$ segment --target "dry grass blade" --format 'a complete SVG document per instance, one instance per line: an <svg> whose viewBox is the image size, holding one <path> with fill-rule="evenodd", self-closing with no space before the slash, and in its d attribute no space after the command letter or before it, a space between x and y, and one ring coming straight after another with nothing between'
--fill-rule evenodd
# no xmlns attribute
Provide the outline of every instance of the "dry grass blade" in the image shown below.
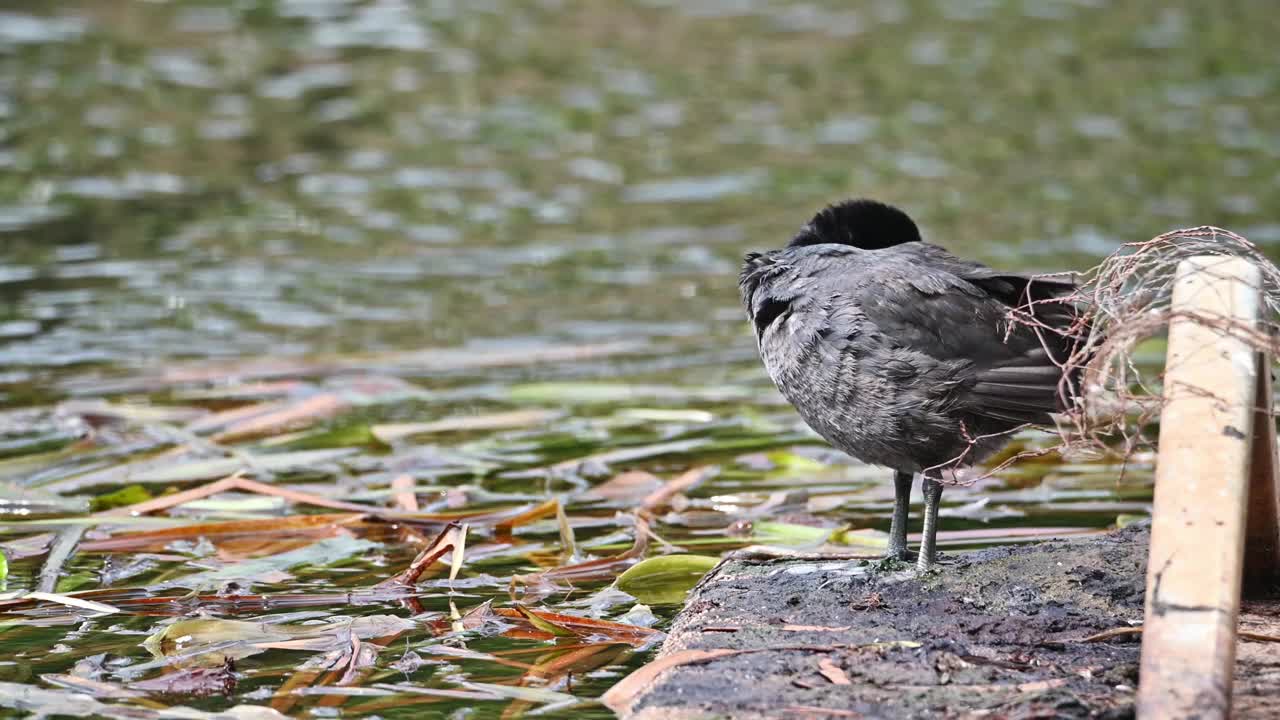
<svg viewBox="0 0 1280 720"><path fill-rule="evenodd" d="M342 528L360 524L367 516L363 513L344 513L336 514L296 515L280 518L268 518L256 520L238 520L195 524L174 528L126 533L101 540L82 543L80 549L84 552L99 552L135 549L152 545L164 545L175 540L203 537L208 538L224 538L245 536L258 537L286 534L291 535L302 535L313 534L318 530Z"/></svg>
<svg viewBox="0 0 1280 720"><path fill-rule="evenodd" d="M41 600L84 610L95 613L112 614L119 612L119 608L109 605L68 595L39 591L27 593L22 599L27 600Z"/></svg>
<svg viewBox="0 0 1280 720"><path fill-rule="evenodd" d="M642 512L651 513L669 504L673 497L690 489L712 476L718 469L710 466L699 466L690 469L673 479L669 481L660 488L652 492L641 501L640 508Z"/></svg>
<svg viewBox="0 0 1280 720"><path fill-rule="evenodd" d="M87 591L58 596L95 602L89 598L112 601L108 606L131 614L159 617L178 617L210 612L222 615L230 615L277 612L283 609L320 608L332 609L343 607L396 602L412 598L416 592L410 588L390 586L386 587L360 588L344 592L307 594L286 592L263 594L221 595L209 593L187 593L180 595L152 595L138 596L138 589L111 589ZM66 603L48 601L44 597L26 596L0 601L0 613L26 612L39 617L50 617L54 606L67 607Z"/></svg>
<svg viewBox="0 0 1280 720"><path fill-rule="evenodd" d="M222 492L237 490L279 497L297 503L351 512L364 513L377 512L375 508L331 499L299 491L282 488L244 478L237 474L205 485L140 503L101 512L94 515L100 517L139 515L174 507L190 501L207 497Z"/></svg>
<svg viewBox="0 0 1280 720"><path fill-rule="evenodd" d="M287 403L275 410L234 422L212 437L215 442L234 442L309 426L315 423L335 416L349 407L347 402L335 394L324 393L293 403Z"/></svg>
<svg viewBox="0 0 1280 720"><path fill-rule="evenodd" d="M556 517L560 540L562 553L571 561L576 561L578 557L575 535L572 527L564 510L563 503L557 501L556 506Z"/></svg>
<svg viewBox="0 0 1280 720"><path fill-rule="evenodd" d="M517 515L503 519L496 523L494 528L497 533L509 535L515 527L528 524L545 517L554 515L559 504L558 499L552 499L543 502Z"/></svg>
<svg viewBox="0 0 1280 720"><path fill-rule="evenodd" d="M456 580L464 561L466 544L469 527L468 523L462 523L456 534L456 541L452 549L452 556L450 564L449 575L450 588Z"/></svg>
<svg viewBox="0 0 1280 720"><path fill-rule="evenodd" d="M372 426L372 433L379 441L388 444L400 439L412 436L439 433L513 429L545 424L563 415L561 412L542 409L528 409L516 411L479 415L453 417L429 422L414 423L380 424Z"/></svg>

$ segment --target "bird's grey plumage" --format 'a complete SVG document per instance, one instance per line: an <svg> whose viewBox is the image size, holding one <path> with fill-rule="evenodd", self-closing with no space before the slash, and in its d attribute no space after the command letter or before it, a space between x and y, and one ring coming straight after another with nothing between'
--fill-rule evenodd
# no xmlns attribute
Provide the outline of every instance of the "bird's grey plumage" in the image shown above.
<svg viewBox="0 0 1280 720"><path fill-rule="evenodd" d="M742 300L755 329L760 355L772 380L810 427L835 447L867 463L890 467L901 473L925 473L937 477L940 470L979 462L1008 439L1000 436L1023 424L1044 424L1063 406L1063 363L1071 348L1068 330L1076 314L1064 298L1074 290L1072 283L999 272L980 264L959 259L942 248L920 240L913 221L895 208L864 200L834 206L818 214L786 248L748 255L740 277ZM1010 310L1030 304L1047 333L1011 320Z"/></svg>

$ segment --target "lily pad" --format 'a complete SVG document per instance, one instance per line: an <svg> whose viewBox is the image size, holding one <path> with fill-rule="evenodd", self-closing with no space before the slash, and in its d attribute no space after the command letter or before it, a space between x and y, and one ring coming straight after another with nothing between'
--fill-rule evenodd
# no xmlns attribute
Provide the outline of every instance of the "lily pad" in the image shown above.
<svg viewBox="0 0 1280 720"><path fill-rule="evenodd" d="M625 571L617 580L617 587L645 604L676 604L682 602L688 591L708 572L719 563L719 558L710 556L679 554L648 558Z"/></svg>

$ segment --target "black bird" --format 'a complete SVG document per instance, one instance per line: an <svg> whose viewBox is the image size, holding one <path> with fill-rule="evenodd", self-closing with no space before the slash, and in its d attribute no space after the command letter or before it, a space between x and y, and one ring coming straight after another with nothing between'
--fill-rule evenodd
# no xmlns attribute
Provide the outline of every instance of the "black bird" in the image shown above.
<svg viewBox="0 0 1280 720"><path fill-rule="evenodd" d="M901 209L863 198L833 205L817 213L783 249L747 254L739 280L742 299L755 330L760 356L772 380L809 426L832 445L862 461L894 469L895 497L888 554L905 560L909 498L914 475L922 475L924 526L918 566L923 571L934 563L938 507L946 474L983 460L1005 443L1008 432L1025 425L1046 425L1073 401L1075 376L1064 379L1063 365L1086 330L1077 323L1078 311L1070 298L1077 288L1072 281L1008 273L955 257L939 246L923 242L916 224ZM1013 320L1011 310L1032 313L1038 326Z"/></svg>

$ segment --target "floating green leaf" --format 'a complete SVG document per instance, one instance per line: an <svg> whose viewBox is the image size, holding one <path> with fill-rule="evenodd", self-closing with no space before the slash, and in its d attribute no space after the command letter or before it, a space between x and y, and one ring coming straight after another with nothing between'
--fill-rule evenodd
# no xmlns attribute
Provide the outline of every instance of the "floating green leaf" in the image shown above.
<svg viewBox="0 0 1280 720"><path fill-rule="evenodd" d="M90 505L92 511L97 512L135 504L149 500L153 497L143 486L134 484L127 486L118 490L94 497Z"/></svg>
<svg viewBox="0 0 1280 720"><path fill-rule="evenodd" d="M719 563L719 558L710 556L679 554L649 558L628 569L617 580L617 587L645 604L676 604L682 602L688 591L709 571Z"/></svg>
<svg viewBox="0 0 1280 720"><path fill-rule="evenodd" d="M799 524L764 521L756 521L753 525L753 539L760 543L793 547L806 547L817 546L828 540L832 533L832 529Z"/></svg>
<svg viewBox="0 0 1280 720"><path fill-rule="evenodd" d="M315 432L293 437L281 445L293 450L304 450L369 446L374 445L380 442L370 425L366 423L358 423L334 427Z"/></svg>
<svg viewBox="0 0 1280 720"><path fill-rule="evenodd" d="M780 470L788 474L813 474L824 470L828 467L822 463L790 450L778 450L767 453L766 457Z"/></svg>
<svg viewBox="0 0 1280 720"><path fill-rule="evenodd" d="M873 529L866 528L857 530L849 529L836 530L831 536L831 542L844 545L859 546L878 549L887 547L889 538L888 533Z"/></svg>
<svg viewBox="0 0 1280 720"><path fill-rule="evenodd" d="M1117 528L1125 528L1129 526L1149 519L1150 515L1145 515L1121 513L1117 515L1115 523Z"/></svg>

